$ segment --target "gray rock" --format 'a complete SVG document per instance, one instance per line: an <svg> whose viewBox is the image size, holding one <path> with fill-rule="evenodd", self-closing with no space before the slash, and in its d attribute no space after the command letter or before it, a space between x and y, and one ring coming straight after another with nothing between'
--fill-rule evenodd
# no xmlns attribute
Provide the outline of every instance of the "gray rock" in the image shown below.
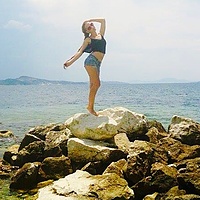
<svg viewBox="0 0 200 200"><path fill-rule="evenodd" d="M126 157L126 154L122 151L118 149L107 147L106 148L107 143L103 142L95 141L86 139L70 138L68 141L68 157L73 161L80 163L85 163L99 161L106 163L110 163L113 161L119 160L120 159Z"/></svg>
<svg viewBox="0 0 200 200"><path fill-rule="evenodd" d="M99 116L93 116L95 115L81 113L75 115L66 121L65 123L71 131L73 135L79 138L89 139L96 140L106 140L112 138L118 133L125 133L130 134L130 135L134 133L143 134L145 128L146 131L147 127L147 120L145 116L141 114L139 114L132 112L127 109L121 107L117 107L115 108L111 108L98 112Z"/></svg>
<svg viewBox="0 0 200 200"><path fill-rule="evenodd" d="M200 145L200 125L199 123L194 121L191 119L178 116L176 116L176 115L172 117L171 123L169 127L169 132L171 136L172 137L182 142L183 143L190 145Z"/></svg>

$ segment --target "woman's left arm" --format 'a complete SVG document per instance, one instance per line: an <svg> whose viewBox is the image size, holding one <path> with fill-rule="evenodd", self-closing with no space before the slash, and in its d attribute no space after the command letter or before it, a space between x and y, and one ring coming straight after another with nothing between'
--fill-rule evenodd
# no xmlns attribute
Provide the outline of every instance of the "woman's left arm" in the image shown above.
<svg viewBox="0 0 200 200"><path fill-rule="evenodd" d="M104 18L100 18L98 19L91 19L86 21L91 22L97 22L101 24L100 27L100 33L103 37L104 36L106 27L106 22Z"/></svg>

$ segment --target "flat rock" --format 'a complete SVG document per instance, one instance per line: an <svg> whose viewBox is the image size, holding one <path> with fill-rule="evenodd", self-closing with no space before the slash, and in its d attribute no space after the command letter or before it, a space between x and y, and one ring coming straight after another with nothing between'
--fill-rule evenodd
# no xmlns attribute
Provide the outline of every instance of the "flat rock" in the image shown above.
<svg viewBox="0 0 200 200"><path fill-rule="evenodd" d="M95 200L100 199L107 200L111 200L115 198L120 198L125 200L130 198L134 196L133 190L128 187L128 184L125 179L120 178L116 173L110 173L102 175L96 175L94 176L84 171L77 170L76 172L63 178L56 181L50 186L40 189L38 196L38 200L51 199L58 200L56 199L62 200L66 199L77 200Z"/></svg>
<svg viewBox="0 0 200 200"><path fill-rule="evenodd" d="M108 144L104 142L96 141L85 139L74 138L70 138L68 141L68 157L73 161L77 162L81 162L85 163L90 162L101 161L107 163L105 162L110 162L118 160L122 158L126 157L126 154L122 151L118 149L107 147Z"/></svg>

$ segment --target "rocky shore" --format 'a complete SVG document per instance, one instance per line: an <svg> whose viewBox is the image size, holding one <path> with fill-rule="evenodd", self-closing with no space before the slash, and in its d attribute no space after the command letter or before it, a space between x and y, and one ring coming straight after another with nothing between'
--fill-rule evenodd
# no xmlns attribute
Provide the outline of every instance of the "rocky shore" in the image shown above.
<svg viewBox="0 0 200 200"><path fill-rule="evenodd" d="M0 179L11 176L10 190L21 191L32 191L33 195L33 199L44 200L124 200L191 200L200 199L200 124L188 118L177 116L173 116L167 131L159 121L149 121L145 115L133 112L122 107L116 107L100 111L98 117L84 113L75 115L62 124L51 124L44 126L38 126L28 131L19 145L15 145L9 148L4 154L3 159L0 163Z"/></svg>

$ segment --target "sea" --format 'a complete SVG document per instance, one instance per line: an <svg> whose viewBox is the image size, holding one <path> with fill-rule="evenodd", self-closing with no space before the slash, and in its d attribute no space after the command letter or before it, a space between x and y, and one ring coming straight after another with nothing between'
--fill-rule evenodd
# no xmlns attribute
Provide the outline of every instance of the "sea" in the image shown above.
<svg viewBox="0 0 200 200"><path fill-rule="evenodd" d="M2 157L4 152L7 147L14 143L19 143L27 132L33 127L41 125L46 125L52 123L64 123L69 118L78 113L87 113L86 106L87 107L89 83L70 83L68 84L21 85L0 85L0 130L11 130L15 136L15 140L9 139L0 139L0 157ZM144 114L148 120L155 120L161 122L163 126L167 129L171 121L171 118L175 115L193 119L195 121L200 122L200 82L194 83L162 83L134 84L110 82L103 82L97 94L95 106L96 112L107 108L120 107L124 107L136 113Z"/></svg>

